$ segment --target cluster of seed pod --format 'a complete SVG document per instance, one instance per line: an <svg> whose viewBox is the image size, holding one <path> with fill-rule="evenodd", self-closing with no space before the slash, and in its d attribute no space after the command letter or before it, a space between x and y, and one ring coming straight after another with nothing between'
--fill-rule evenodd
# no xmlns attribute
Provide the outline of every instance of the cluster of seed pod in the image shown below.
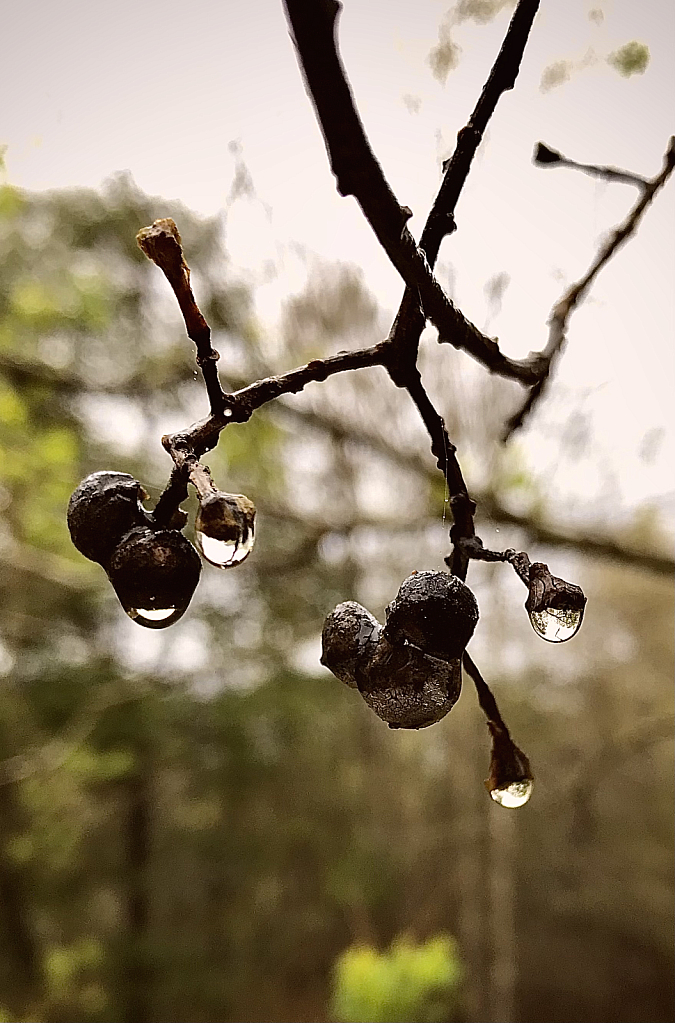
<svg viewBox="0 0 675 1023"><path fill-rule="evenodd" d="M138 481L128 474L110 471L95 472L80 483L69 501L68 524L74 545L83 555L103 566L125 612L139 625L155 629L170 626L185 614L201 575L201 556L220 569L240 564L251 552L255 537L255 506L246 496L223 493L215 487L207 467L196 463L190 477L198 493L200 505L195 524L196 549L181 532L188 516L176 509L167 522L158 507L154 515L141 504L147 495ZM391 728L421 729L442 720L458 701L462 682L462 660L480 615L474 594L460 578L445 572L417 571L404 580L395 599L385 608L385 626L354 600L341 603L326 618L323 629L321 662L341 681L359 692L366 704ZM525 606L536 633L549 642L563 642L573 636L581 626L586 598L579 588L551 575L546 564L530 563L528 556L511 550L485 558L510 561L529 590ZM484 703L479 687L490 693L470 658L464 661L476 684L492 738L492 759L486 787L495 801L506 807L519 807L528 801L534 785L528 759L514 743L491 697L492 707Z"/></svg>
<svg viewBox="0 0 675 1023"><path fill-rule="evenodd" d="M358 691L371 709L392 728L422 728L441 720L454 706L461 691L461 657L479 619L478 607L472 591L458 578L443 572L421 571L412 574L403 582L395 599L386 608L386 623L383 627L364 607L352 601L340 604L328 615L323 628L321 661L340 680Z"/></svg>
<svg viewBox="0 0 675 1023"><path fill-rule="evenodd" d="M73 544L86 557L103 567L124 610L138 624L153 629L169 627L184 614L196 589L201 573L201 560L198 552L179 529L160 525L142 503L147 496L140 483L127 473L103 471L90 475L81 482L70 498L67 519ZM255 507L244 495L226 494L215 489L201 501L195 529L197 546L204 559L220 568L227 568L242 563L254 545Z"/></svg>

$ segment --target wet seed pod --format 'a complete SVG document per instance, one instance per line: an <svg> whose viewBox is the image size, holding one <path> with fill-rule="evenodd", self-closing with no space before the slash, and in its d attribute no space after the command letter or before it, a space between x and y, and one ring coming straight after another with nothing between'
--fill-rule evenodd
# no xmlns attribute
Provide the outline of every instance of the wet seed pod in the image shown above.
<svg viewBox="0 0 675 1023"><path fill-rule="evenodd" d="M451 710L459 697L461 689L461 663L460 659L444 660L432 656L410 643L391 645L382 633L377 651L369 667L367 688L362 691L363 698L373 711L392 728L419 729L438 722Z"/></svg>
<svg viewBox="0 0 675 1023"><path fill-rule="evenodd" d="M153 530L144 526L132 530L123 538L113 552L107 571L111 583L125 611L136 623L149 628L163 628L171 625L183 615L189 604L200 577L201 561L194 547L178 530Z"/></svg>
<svg viewBox="0 0 675 1023"><path fill-rule="evenodd" d="M441 660L450 661L460 658L474 631L479 615L477 603L472 591L457 577L444 572L422 571L412 574L403 582L395 599L386 608L385 636L394 645L406 641L415 645L428 654Z"/></svg>
<svg viewBox="0 0 675 1023"><path fill-rule="evenodd" d="M394 645L388 641L379 622L361 605L350 601L339 605L328 615L323 628L321 661L340 680L359 691L367 704L389 727L419 729L439 721L451 710L458 698L461 688L461 669L459 659L447 661L434 657L404 640Z"/></svg>
<svg viewBox="0 0 675 1023"><path fill-rule="evenodd" d="M87 558L105 566L122 537L135 527L147 525L150 519L149 513L142 507L141 501L146 495L140 483L128 474L112 471L101 471L90 475L81 482L71 496L68 507L67 520L72 541L75 547Z"/></svg>
<svg viewBox="0 0 675 1023"><path fill-rule="evenodd" d="M355 601L340 603L325 619L322 635L322 650L321 663L326 667L341 681L353 688L359 689L368 684L368 668L375 654L380 637L382 627L372 614Z"/></svg>
<svg viewBox="0 0 675 1023"><path fill-rule="evenodd" d="M253 548L255 539L255 505L244 495L229 494L218 491L202 499L195 524L195 537L198 548L203 557L217 568L228 568L239 564L246 558Z"/></svg>

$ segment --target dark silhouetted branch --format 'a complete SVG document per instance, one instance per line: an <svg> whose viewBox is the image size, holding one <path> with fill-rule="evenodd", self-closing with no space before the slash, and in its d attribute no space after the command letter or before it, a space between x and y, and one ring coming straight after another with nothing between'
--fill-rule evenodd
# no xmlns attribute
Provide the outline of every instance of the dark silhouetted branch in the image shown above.
<svg viewBox="0 0 675 1023"><path fill-rule="evenodd" d="M432 272L424 252L418 247L406 225L412 211L398 203L370 147L357 111L336 47L335 24L341 5L334 0L285 0L287 13L307 87L316 111L340 194L354 196L384 249L413 295L418 295L424 314L439 330L439 339L466 351L494 373L531 385L539 379L539 356L518 360L510 359L501 352L496 341L487 337L463 315L445 294Z"/></svg>

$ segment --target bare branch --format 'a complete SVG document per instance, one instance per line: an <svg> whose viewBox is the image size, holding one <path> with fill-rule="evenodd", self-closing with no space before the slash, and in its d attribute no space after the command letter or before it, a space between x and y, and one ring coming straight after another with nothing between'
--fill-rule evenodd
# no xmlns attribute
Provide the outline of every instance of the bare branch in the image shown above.
<svg viewBox="0 0 675 1023"><path fill-rule="evenodd" d="M190 284L190 271L183 254L181 239L175 222L170 218L158 219L149 227L143 228L137 235L138 245L147 257L162 269L174 292L184 318L188 335L195 344L197 350L196 361L201 368L213 416L222 413L227 404L227 398L220 384L216 363L220 355L211 345L211 333L208 325L197 305Z"/></svg>
<svg viewBox="0 0 675 1023"><path fill-rule="evenodd" d="M648 186L648 179L636 174L610 166L593 165L576 162L566 157L558 151L550 148L540 141L535 148L533 162L542 166L553 166L564 167L579 170L589 175L613 182L634 185L642 189Z"/></svg>
<svg viewBox="0 0 675 1023"><path fill-rule="evenodd" d="M448 482L454 522L450 535L455 548L449 563L453 572L464 579L469 562L456 540L474 536L473 515L476 507L468 494L456 456L456 450L448 438L443 421L427 395L416 366L419 338L427 316L439 330L439 338L468 351L495 372L503 372L524 382L537 373L537 362L505 360L495 342L478 332L445 295L429 268L435 261L443 237L454 229L454 209L482 135L502 93L513 87L539 0L521 0L494 66L470 120L458 137L458 144L429 217L418 249L406 225L411 210L399 205L369 145L337 51L335 21L342 6L334 0L323 0L310 4L297 0L284 0L306 82L322 130L339 193L354 195L380 242L408 286L390 336L386 365L394 383L407 388L421 415L432 441L432 451Z"/></svg>
<svg viewBox="0 0 675 1023"><path fill-rule="evenodd" d="M346 371L385 364L388 342L382 342L372 347L346 352L321 360L314 360L285 374L264 378L227 396L228 407L219 415L212 415L179 433L164 437L161 442L179 464L178 452L192 452L199 457L217 445L219 435L229 423L247 421L256 409L284 394L300 392L309 382L326 380L329 376Z"/></svg>
<svg viewBox="0 0 675 1023"><path fill-rule="evenodd" d="M446 295L431 271L424 253L416 244L406 225L412 211L398 203L371 149L355 106L336 47L335 22L341 6L336 0L285 0L286 9L307 87L314 104L340 195L354 195L391 261L413 294L418 294L425 315L439 330L439 339L465 351L495 373L531 385L540 378L539 356L531 356L524 360L513 360L503 354L495 340L487 337L465 317Z"/></svg>
<svg viewBox="0 0 675 1023"><path fill-rule="evenodd" d="M540 399L546 387L553 363L561 353L566 342L568 320L578 304L582 301L595 278L602 268L637 229L644 213L675 168L675 135L669 141L661 172L654 179L646 180L631 176L631 183L639 186L642 194L625 219L609 236L599 250L595 259L584 276L570 287L554 307L549 320L549 336L547 344L541 354L542 361L540 378L534 385L520 408L507 422L502 438L505 442L520 427ZM540 149L538 162L548 165L565 165L578 167L589 172L593 171L614 180L624 174L611 168L594 168L564 160L541 159ZM556 155L554 151L546 148L546 152Z"/></svg>

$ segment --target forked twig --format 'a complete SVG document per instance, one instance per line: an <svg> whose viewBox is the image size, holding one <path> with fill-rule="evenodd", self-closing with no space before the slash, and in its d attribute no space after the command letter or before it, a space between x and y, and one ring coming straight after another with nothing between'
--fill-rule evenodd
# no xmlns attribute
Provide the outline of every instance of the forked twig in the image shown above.
<svg viewBox="0 0 675 1023"><path fill-rule="evenodd" d="M600 248L587 272L567 290L553 308L549 320L549 336L547 344L542 353L541 376L531 388L523 404L508 421L502 436L503 441L508 440L516 430L520 428L545 391L554 363L561 353L566 343L568 321L577 306L582 302L598 273L622 246L636 231L646 210L675 169L675 135L670 140L665 154L661 171L651 180L609 167L603 167L576 163L540 143L535 151L534 162L546 166L562 166L580 170L607 180L633 184L640 189L641 195L622 223L615 228Z"/></svg>

